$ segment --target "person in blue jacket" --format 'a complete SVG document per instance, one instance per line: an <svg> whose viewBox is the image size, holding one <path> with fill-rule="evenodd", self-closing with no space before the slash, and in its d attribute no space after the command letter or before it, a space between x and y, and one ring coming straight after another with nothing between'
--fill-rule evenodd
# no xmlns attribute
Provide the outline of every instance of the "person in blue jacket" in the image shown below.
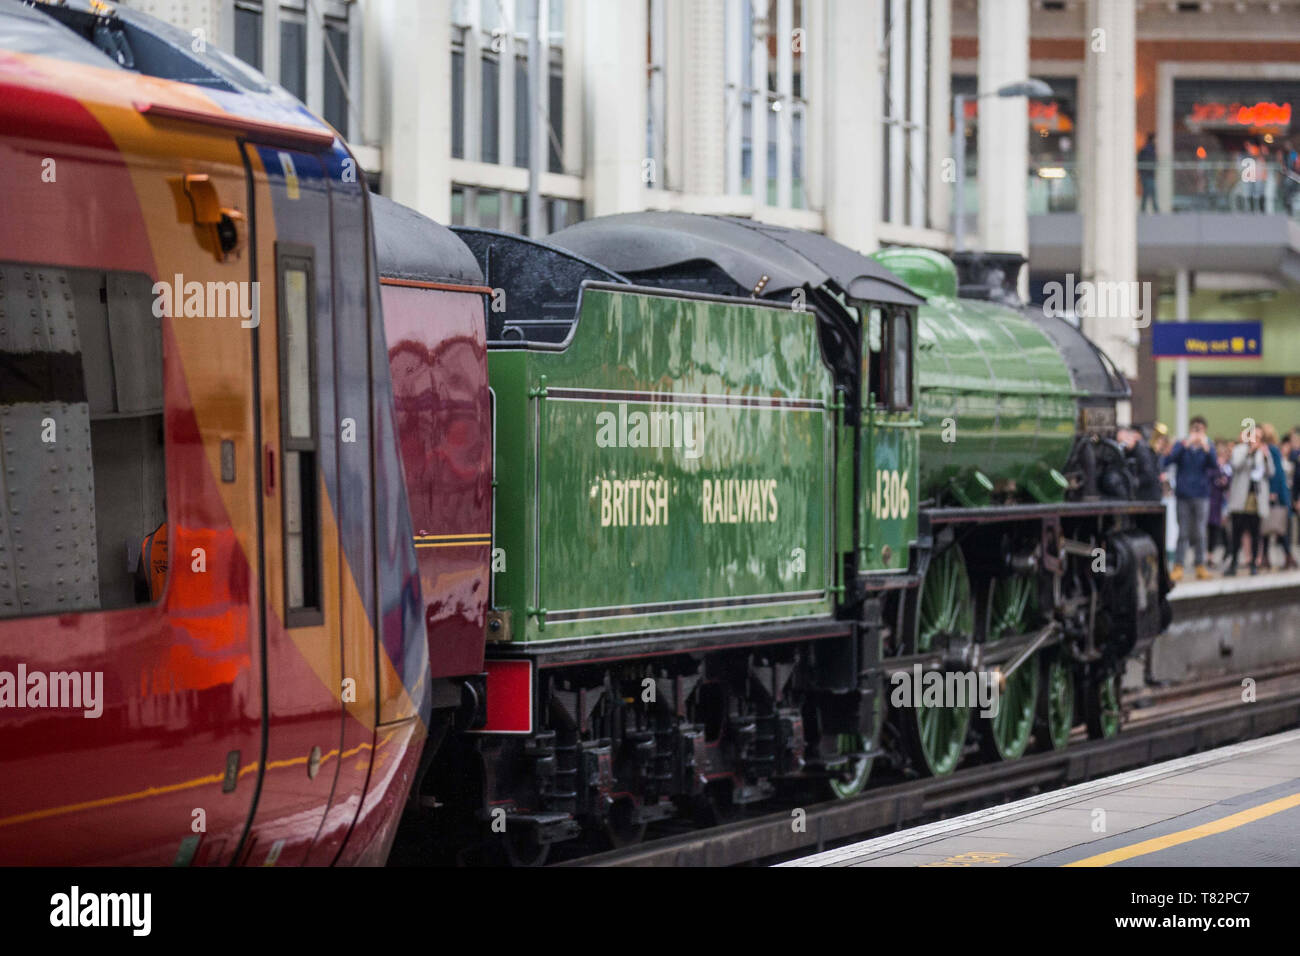
<svg viewBox="0 0 1300 956"><path fill-rule="evenodd" d="M1269 551L1273 538L1277 538L1285 556L1284 570L1295 569L1297 564L1290 547L1289 521L1291 509L1291 496L1283 463L1283 456L1278 444L1278 436L1274 427L1267 423L1260 426L1261 436L1273 460L1274 468L1269 480L1270 519L1261 530L1261 537L1264 542L1262 564L1266 569L1271 567Z"/></svg>
<svg viewBox="0 0 1300 956"><path fill-rule="evenodd" d="M1183 561L1189 545L1193 548L1196 578L1203 580L1210 576L1205 566L1206 554L1206 538L1212 475L1218 469L1215 451L1207 436L1207 422L1203 416L1195 416L1190 420L1188 436L1177 443L1161 460L1161 469L1175 466L1176 515L1178 528L1178 540L1175 553L1175 563L1169 577L1176 582L1184 576Z"/></svg>

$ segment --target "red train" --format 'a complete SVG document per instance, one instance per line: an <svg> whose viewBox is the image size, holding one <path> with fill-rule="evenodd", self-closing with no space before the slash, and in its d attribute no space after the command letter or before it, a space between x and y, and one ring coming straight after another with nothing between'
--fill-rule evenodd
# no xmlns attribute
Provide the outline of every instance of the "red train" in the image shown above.
<svg viewBox="0 0 1300 956"><path fill-rule="evenodd" d="M384 862L427 741L436 741L482 668L490 538L490 447L481 280L472 256L418 219L393 224L410 242L381 252L394 268L381 280L376 264L372 202L353 158L332 131L248 68L145 16L100 5L31 6L0 2L0 174L7 183L0 239L0 825L0 864L316 864Z"/></svg>

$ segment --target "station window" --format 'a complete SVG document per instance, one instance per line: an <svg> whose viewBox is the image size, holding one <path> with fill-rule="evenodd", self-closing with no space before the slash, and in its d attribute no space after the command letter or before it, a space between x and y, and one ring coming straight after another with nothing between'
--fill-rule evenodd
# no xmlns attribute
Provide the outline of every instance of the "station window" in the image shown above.
<svg viewBox="0 0 1300 956"><path fill-rule="evenodd" d="M319 624L322 619L321 589L320 512L317 480L319 449L313 386L315 378L315 303L312 251L306 247L282 245L277 248L279 280L278 286L281 394L281 446L283 450L283 529L286 625L291 627Z"/></svg>
<svg viewBox="0 0 1300 956"><path fill-rule="evenodd" d="M547 166L551 172L563 172L563 99L564 0L539 0L546 79L535 98L529 86L528 73L530 4L525 0L453 0L451 7L452 74L450 83L453 157L478 162L524 167L528 166L530 105L534 99L546 120Z"/></svg>
<svg viewBox="0 0 1300 956"><path fill-rule="evenodd" d="M924 227L928 222L929 172L932 151L928 136L930 15L928 0L893 0L879 4L879 53L881 63L883 132L881 161L882 219L890 223Z"/></svg>
<svg viewBox="0 0 1300 956"><path fill-rule="evenodd" d="M280 84L300 101L306 101L307 74L306 67L307 58L305 17L295 11L281 9L280 14Z"/></svg>
<svg viewBox="0 0 1300 956"><path fill-rule="evenodd" d="M724 59L726 110L725 143L727 193L753 195L759 203L786 208L808 208L805 177L808 108L807 59L809 48L806 5L802 0L741 0L726 4L724 22ZM662 76L665 5L663 0L650 0L652 69ZM661 85L651 103L651 122L664 129L664 104Z"/></svg>
<svg viewBox="0 0 1300 956"><path fill-rule="evenodd" d="M141 274L58 268L30 264L0 263L0 302L28 302L31 308L0 310L0 459L6 466L0 469L0 618L127 608L156 602L165 588L168 564L163 405L162 320L154 316L153 280ZM32 324L29 313L44 319Z"/></svg>
<svg viewBox="0 0 1300 956"><path fill-rule="evenodd" d="M241 60L258 70L262 69L262 12L260 3L237 2L234 9L234 24L235 32L234 53Z"/></svg>
<svg viewBox="0 0 1300 956"><path fill-rule="evenodd" d="M357 101L352 60L357 57L359 36L352 34L359 26L352 21L353 0L281 0L277 4L260 0L233 0L233 52L240 60L264 72L346 136L354 133ZM278 33L278 64L265 62L264 39L268 29Z"/></svg>

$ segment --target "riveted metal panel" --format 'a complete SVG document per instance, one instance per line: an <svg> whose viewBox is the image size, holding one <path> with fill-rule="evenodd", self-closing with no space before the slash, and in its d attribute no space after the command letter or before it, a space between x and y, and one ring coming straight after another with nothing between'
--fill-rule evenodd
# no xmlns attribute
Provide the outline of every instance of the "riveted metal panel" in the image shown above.
<svg viewBox="0 0 1300 956"><path fill-rule="evenodd" d="M84 403L27 403L0 407L0 489L5 497L0 513L0 617L57 613L98 608L99 600L94 484L88 406Z"/></svg>

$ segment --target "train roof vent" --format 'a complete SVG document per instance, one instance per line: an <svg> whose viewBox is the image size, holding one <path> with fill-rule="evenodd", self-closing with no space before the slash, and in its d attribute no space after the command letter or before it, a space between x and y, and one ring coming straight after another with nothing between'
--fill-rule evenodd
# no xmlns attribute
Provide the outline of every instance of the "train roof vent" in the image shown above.
<svg viewBox="0 0 1300 956"><path fill-rule="evenodd" d="M453 227L453 231L471 251L482 269L485 283L494 290L493 303L487 314L487 337L489 347L516 348L523 346L557 347L566 344L577 321L578 304L583 283L589 281L629 284L626 278L592 261L546 243L499 231L466 227Z"/></svg>
<svg viewBox="0 0 1300 956"><path fill-rule="evenodd" d="M957 294L957 272L952 260L943 254L929 249L896 247L879 250L872 257L903 279L911 288L922 295L954 298Z"/></svg>

